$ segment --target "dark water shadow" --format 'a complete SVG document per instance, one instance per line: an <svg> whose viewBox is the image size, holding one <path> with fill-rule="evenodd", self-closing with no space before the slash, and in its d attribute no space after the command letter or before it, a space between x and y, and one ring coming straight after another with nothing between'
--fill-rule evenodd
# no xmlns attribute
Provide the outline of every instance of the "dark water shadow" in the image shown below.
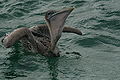
<svg viewBox="0 0 120 80"><path fill-rule="evenodd" d="M49 66L45 68L48 68L49 73L50 77L49 79L54 80L59 80L57 79L58 73L58 68L57 70L59 58L58 57L54 58L56 57L45 57L39 54L34 54L26 51L22 48L21 47L20 43L16 43L12 48L12 51L8 53L8 57L7 57L5 62L2 64L6 67L5 68L2 73L3 73L5 79L13 79L21 77L28 77L28 74L37 70L41 70L40 68L44 69L42 68L42 64L47 63L48 65Z"/></svg>
<svg viewBox="0 0 120 80"><path fill-rule="evenodd" d="M46 70L50 73L47 75L51 76L48 78L51 80L59 80L58 77L58 73L60 73L62 72L58 69L59 61L60 58L58 57L45 57L39 54L35 54L25 51L24 50L21 46L19 42L17 43L12 47L12 51L8 53L8 57L6 57L6 60L3 65L5 66L5 68L2 73L3 73L5 79L16 79L22 77L20 78L24 77L22 78L28 77L29 74L38 70L43 71L45 70L46 72ZM74 53L68 53L70 54L78 55L81 56L77 53L73 52ZM69 54L67 53L66 53L67 56ZM47 64L47 66L44 65Z"/></svg>
<svg viewBox="0 0 120 80"><path fill-rule="evenodd" d="M17 73L17 71L16 71L19 65L19 60L21 59L22 55L20 54L19 45L17 44L13 47L12 48L12 52L10 52L8 53L9 57L6 58L6 62L4 62L4 65L7 67L3 72L5 79L13 79L17 77L26 77L26 75Z"/></svg>
<svg viewBox="0 0 120 80"><path fill-rule="evenodd" d="M50 79L53 80L59 80L57 79L58 75L58 66L59 58L57 57L53 57L51 58L50 56L48 59L47 57L47 61L49 70Z"/></svg>
<svg viewBox="0 0 120 80"><path fill-rule="evenodd" d="M2 72L6 80L7 79L12 79L20 77L27 77L28 74L32 72L34 72L34 71L39 69L39 64L35 63L37 62L36 56L39 56L28 52L26 53L24 52L27 52L23 50L23 47L22 49L19 43L16 44L12 47L12 51L8 53L8 58L7 56L6 60L3 65L5 66L5 68L3 72Z"/></svg>

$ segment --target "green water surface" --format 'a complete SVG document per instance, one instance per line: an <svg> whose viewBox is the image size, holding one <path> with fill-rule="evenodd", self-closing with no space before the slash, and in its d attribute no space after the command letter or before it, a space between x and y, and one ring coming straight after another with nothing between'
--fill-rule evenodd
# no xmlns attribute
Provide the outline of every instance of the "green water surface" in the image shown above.
<svg viewBox="0 0 120 80"><path fill-rule="evenodd" d="M79 29L83 32L83 36L75 35L77 34L64 33L59 41L58 46L59 47L61 52L61 56L57 58L47 58L39 54L29 53L25 51L24 50L20 45L20 43L16 43L12 48L5 49L3 46L0 41L0 80L120 80L120 0L0 0L0 39L1 41L3 35L6 33L10 32L17 28L22 27L31 27L36 25L45 23L44 18L45 12L50 9L57 10L68 7L75 7L75 9L71 14L66 21L66 25L68 25ZM76 52L81 54L82 56L77 55L72 53L72 52ZM65 54L68 53L70 54Z"/></svg>

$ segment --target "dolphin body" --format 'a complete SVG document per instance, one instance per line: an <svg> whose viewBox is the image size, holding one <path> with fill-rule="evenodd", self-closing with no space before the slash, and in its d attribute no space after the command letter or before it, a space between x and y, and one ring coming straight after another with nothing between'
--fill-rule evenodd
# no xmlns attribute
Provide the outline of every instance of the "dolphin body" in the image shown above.
<svg viewBox="0 0 120 80"><path fill-rule="evenodd" d="M16 29L12 32L9 34L5 36L4 37L2 40L3 45L7 48L9 48L19 40L20 40L20 41L27 50L33 52L37 53L41 53L42 55L49 56L60 56L58 47L56 45L62 34L62 32L74 33L80 35L82 35L82 32L79 30L75 28L69 27L64 26L65 21L68 16L73 10L75 8L66 8L68 9L64 9L59 11L51 10L47 11L45 16L46 24L43 24L29 28L24 27Z"/></svg>

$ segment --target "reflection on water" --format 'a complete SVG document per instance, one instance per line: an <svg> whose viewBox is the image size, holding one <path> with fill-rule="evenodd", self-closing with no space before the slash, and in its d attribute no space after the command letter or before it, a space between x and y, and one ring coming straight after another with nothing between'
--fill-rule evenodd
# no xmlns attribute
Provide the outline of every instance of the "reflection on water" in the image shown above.
<svg viewBox="0 0 120 80"><path fill-rule="evenodd" d="M47 63L48 61L48 67L50 72L49 75L51 76L51 80L59 80L57 79L58 75L58 62L59 58L55 58L51 59L53 58L48 58Z"/></svg>
<svg viewBox="0 0 120 80"><path fill-rule="evenodd" d="M20 54L20 48L19 44L17 44L12 48L12 52L10 52L8 53L9 57L7 58L5 63L3 64L8 67L6 69L4 72L3 71L5 78L10 79L12 79L18 77L25 77L27 76L22 73L20 73L16 70L19 69L21 69L21 64L20 66L19 61L23 55ZM24 69L24 68L23 67L23 69Z"/></svg>
<svg viewBox="0 0 120 80"><path fill-rule="evenodd" d="M59 78L66 78L71 77L66 75L70 73L76 75L75 73L77 69L77 71L78 72L82 72L80 73L84 72L84 71L80 69L80 70L78 69L76 67L75 71L74 71L71 73L71 71L69 71L69 68L67 68L67 66L70 67L68 66L71 65L71 69L72 67L75 68L73 67L75 66L67 63L69 63L69 61L73 64L74 64L74 59L78 59L82 56L80 54L73 52L67 52L66 56L68 57L62 56L64 57L61 57L62 58L54 57L45 57L39 54L35 54L24 51L25 50L21 48L19 43L15 44L12 48L12 51L8 53L6 53L10 56L8 57L7 57L5 62L1 65L4 65L5 68L4 69L1 73L3 73L4 78L6 79L10 79L23 78L23 79L25 78L30 79L31 77L27 76L33 72L40 72L40 74L44 74L46 76L42 77L44 76L36 76L39 78L45 80L43 79L48 80L48 79L55 80L59 80ZM68 69L67 71L65 72L64 73L64 67L65 67L65 69ZM73 61L71 62L70 58L73 58ZM62 65L64 64L68 64L69 65L63 66ZM59 59L63 61L61 61L59 63ZM65 75L60 77L59 77L60 75ZM65 57L66 59L65 61L64 58ZM43 72L47 72L47 74L45 73ZM78 67L79 68L81 66Z"/></svg>
<svg viewBox="0 0 120 80"><path fill-rule="evenodd" d="M3 65L5 65L7 68L1 73L3 73L5 78L8 79L13 79L19 77L28 77L26 76L30 73L28 72L32 72L35 71L39 69L39 64L41 64L41 62L39 62L39 59L38 61L39 63L37 64L36 65L37 60L36 58L37 56L40 60L40 58L43 57L46 59L44 62L46 61L46 62L48 65L48 69L50 77L51 80L59 80L57 79L58 73L58 68L57 70L58 64L58 62L59 58L54 58L53 56L53 58L41 56L40 54L35 54L27 52L29 53L25 53L20 51L25 51L21 49L19 44L15 44L13 48L12 46L12 52L9 52L8 54L9 56L6 60Z"/></svg>

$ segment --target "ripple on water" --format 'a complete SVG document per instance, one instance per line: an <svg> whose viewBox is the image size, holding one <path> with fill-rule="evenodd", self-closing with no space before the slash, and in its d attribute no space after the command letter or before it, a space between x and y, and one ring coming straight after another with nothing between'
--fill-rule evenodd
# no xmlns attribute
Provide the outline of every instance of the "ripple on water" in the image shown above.
<svg viewBox="0 0 120 80"><path fill-rule="evenodd" d="M71 4L74 4L76 8L79 7L83 6L86 2L87 1L82 0L84 1L80 1L76 0L78 1L72 1Z"/></svg>

